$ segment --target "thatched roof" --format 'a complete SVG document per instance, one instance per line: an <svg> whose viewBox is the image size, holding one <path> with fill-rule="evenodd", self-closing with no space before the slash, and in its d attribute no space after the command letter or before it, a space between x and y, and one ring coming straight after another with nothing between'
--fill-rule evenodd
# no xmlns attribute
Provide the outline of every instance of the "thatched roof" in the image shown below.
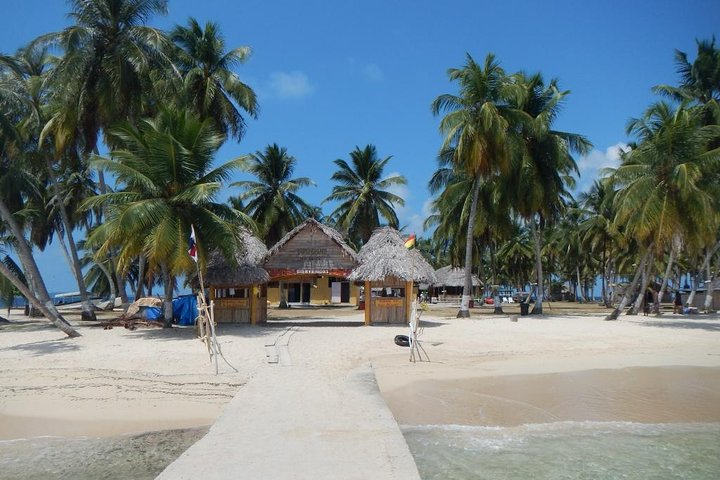
<svg viewBox="0 0 720 480"><path fill-rule="evenodd" d="M241 227L238 232L241 248L234 254L238 265L234 265L226 259L220 251L211 252L208 262L205 280L208 285L242 285L261 284L269 281L269 274L259 265L268 252L263 242L246 229Z"/></svg>
<svg viewBox="0 0 720 480"><path fill-rule="evenodd" d="M379 281L388 278L396 278L400 280L431 283L435 282L436 276L432 267L417 250L407 250L398 231L389 227L383 227L375 230L368 242L363 246L358 254L360 264L347 279L352 280Z"/></svg>
<svg viewBox="0 0 720 480"><path fill-rule="evenodd" d="M432 285L435 286L463 287L465 284L465 268L446 266L436 270L437 281ZM482 286L482 283L476 275L472 273L472 286Z"/></svg>
<svg viewBox="0 0 720 480"><path fill-rule="evenodd" d="M273 255L301 231L311 226L313 226L319 229L340 246L342 250L346 252L350 257L356 260L357 258L357 254L354 249L347 244L340 233L334 229L311 218L309 218L289 232L267 251L266 258L267 258Z"/></svg>

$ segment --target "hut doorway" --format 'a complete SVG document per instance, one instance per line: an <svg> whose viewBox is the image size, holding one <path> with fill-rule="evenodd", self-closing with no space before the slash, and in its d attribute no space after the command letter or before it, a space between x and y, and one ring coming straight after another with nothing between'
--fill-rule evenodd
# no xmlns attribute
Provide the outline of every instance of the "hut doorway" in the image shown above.
<svg viewBox="0 0 720 480"><path fill-rule="evenodd" d="M350 302L350 282L344 281L331 281L331 303L346 303Z"/></svg>
<svg viewBox="0 0 720 480"><path fill-rule="evenodd" d="M290 303L311 303L311 294L312 284L304 282L299 282L295 283L287 283L287 301Z"/></svg>

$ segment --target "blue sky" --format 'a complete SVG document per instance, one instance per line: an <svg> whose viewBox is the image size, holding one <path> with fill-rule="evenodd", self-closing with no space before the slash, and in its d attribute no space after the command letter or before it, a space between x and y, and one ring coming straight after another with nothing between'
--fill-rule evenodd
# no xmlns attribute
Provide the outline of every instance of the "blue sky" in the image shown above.
<svg viewBox="0 0 720 480"><path fill-rule="evenodd" d="M455 93L455 86L447 80L446 69L463 66L466 51L479 61L492 51L507 71L542 72L546 79L557 77L562 88L572 91L555 127L587 136L596 147L586 158L577 158L582 175L577 188L582 189L596 177L598 168L615 165L618 146L628 141L624 128L629 118L640 114L656 98L649 90L654 84L677 84L673 53L678 48L695 58L696 40L718 35L719 1L495 1L421 0L271 1L169 0L169 15L152 19L149 24L166 29L191 17L220 24L228 48L246 45L253 49L253 56L236 71L259 95L260 113L258 120L248 119L248 133L240 143L230 142L219 153L218 162L261 149L275 141L299 160L295 176L308 176L318 184L300 192L310 203L319 204L332 190L333 159L347 158L353 147L373 143L382 157L393 155L386 172L404 174L409 185L397 192L406 199L406 206L397 210L406 231L421 234L429 197L426 184L436 167L436 155L441 139L438 130L439 119L432 116L429 103L440 93ZM59 0L25 0L21 2L4 2L0 19L0 53L10 53L40 34L59 30L68 24L66 3ZM54 246L39 257L50 290L69 290L73 284L68 269Z"/></svg>

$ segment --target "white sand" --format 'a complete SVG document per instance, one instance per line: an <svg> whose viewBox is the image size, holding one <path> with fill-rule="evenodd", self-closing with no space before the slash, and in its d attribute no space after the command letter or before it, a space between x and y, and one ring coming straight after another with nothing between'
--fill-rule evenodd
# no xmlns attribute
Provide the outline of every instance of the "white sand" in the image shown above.
<svg viewBox="0 0 720 480"><path fill-rule="evenodd" d="M195 339L192 329L130 331L117 327L112 330L80 326L82 337L68 340L60 331L37 321L0 326L0 439L34 435L116 434L213 423L233 396L246 390L242 400L248 412L257 408L268 430L286 431L293 418L300 424L320 408L326 417L344 417L358 411L357 398L340 394L331 402L316 406L290 399L270 398L273 394L268 382L282 368L291 373L295 388L313 389L313 382L324 381L327 388L343 391L354 372L371 362L381 391L390 398L417 382L457 380L508 375L662 366L720 367L720 320L705 316L621 317L621 321L605 322L601 316L523 317L512 323L508 317L476 316L471 320L443 317L430 311L423 314L425 328L420 338L432 362L409 364L408 349L393 345L393 336L406 332L404 327L296 326L286 349L285 366L267 363L265 345L272 343L288 326L220 326L219 331L223 352L240 373L221 366L222 375L216 376L202 343ZM362 312L347 309L329 312L342 320L362 321ZM282 415L274 415L272 409L260 409L261 403L283 408ZM396 411L408 406L390 404ZM258 388L252 389L253 379L258 378ZM720 384L707 387L716 393Z"/></svg>

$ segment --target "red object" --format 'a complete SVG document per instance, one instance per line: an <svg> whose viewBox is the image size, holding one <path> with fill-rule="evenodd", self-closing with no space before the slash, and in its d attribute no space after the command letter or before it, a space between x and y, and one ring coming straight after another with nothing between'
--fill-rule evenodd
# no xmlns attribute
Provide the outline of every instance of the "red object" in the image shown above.
<svg viewBox="0 0 720 480"><path fill-rule="evenodd" d="M493 305L494 303L494 299L491 297L486 297L485 302L488 305Z"/></svg>

